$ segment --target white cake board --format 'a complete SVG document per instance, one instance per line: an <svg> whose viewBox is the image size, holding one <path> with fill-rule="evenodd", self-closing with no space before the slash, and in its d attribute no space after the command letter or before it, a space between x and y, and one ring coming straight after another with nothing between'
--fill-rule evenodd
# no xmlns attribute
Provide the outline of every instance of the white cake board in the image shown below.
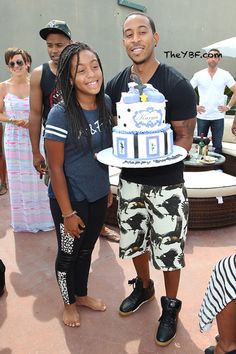
<svg viewBox="0 0 236 354"><path fill-rule="evenodd" d="M157 167L174 164L184 159L187 155L187 151L183 148L179 146L175 145L173 147L173 153L165 157L156 159L154 160L129 160L125 159L123 160L114 156L112 150L112 148L108 148L97 153L97 158L101 163L112 166L122 168L122 167L127 168L140 168Z"/></svg>

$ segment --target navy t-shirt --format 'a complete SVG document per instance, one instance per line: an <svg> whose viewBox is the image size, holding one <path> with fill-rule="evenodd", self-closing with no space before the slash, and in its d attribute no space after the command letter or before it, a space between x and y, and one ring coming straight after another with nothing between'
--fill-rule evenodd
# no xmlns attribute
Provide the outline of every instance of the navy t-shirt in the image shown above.
<svg viewBox="0 0 236 354"><path fill-rule="evenodd" d="M68 121L63 103L59 103L51 109L46 123L45 134L45 139L49 139L59 141L64 143L64 172L66 177L69 194L71 201L81 201L86 199L90 202L93 202L107 195L109 191L109 184L108 167L102 164L96 159L94 157L94 153L111 146L109 132L100 132L103 130L99 123L97 110L83 110L85 116L90 128L91 134L91 140L92 150L85 142L81 147L75 141L74 136L68 126ZM51 184L49 186L49 198L55 198ZM85 137L80 138L85 140Z"/></svg>
<svg viewBox="0 0 236 354"><path fill-rule="evenodd" d="M196 99L194 91L189 82L177 71L175 69L164 64L160 64L154 74L148 82L161 92L166 97L166 122L171 124L171 121L186 120L196 116ZM182 161L171 165L149 168L122 168L121 174L121 178L131 182L147 185L156 186L163 186L181 183L184 182L183 175L184 166ZM119 102L121 97L121 92L128 92L128 82L130 82L131 67L127 67L107 83L106 90L107 95L109 95L112 101L112 112L116 117L116 102Z"/></svg>

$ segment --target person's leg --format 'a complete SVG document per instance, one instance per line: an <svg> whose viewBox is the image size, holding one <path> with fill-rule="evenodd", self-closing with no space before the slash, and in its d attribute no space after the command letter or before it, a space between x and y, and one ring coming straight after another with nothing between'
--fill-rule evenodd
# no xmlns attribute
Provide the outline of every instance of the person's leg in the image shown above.
<svg viewBox="0 0 236 354"><path fill-rule="evenodd" d="M155 294L154 283L150 278L149 263L149 256L148 252L143 254L134 258L133 257L133 262L137 275L137 277L133 279L128 281L128 285L133 285L133 290L131 294L126 298L122 302L119 309L119 313L124 316L130 315L139 309L141 305L154 299Z"/></svg>
<svg viewBox="0 0 236 354"><path fill-rule="evenodd" d="M220 354L234 350L236 351L236 300L234 300L227 304L226 306L216 317L217 325L220 337L216 347L215 352L216 354Z"/></svg>
<svg viewBox="0 0 236 354"><path fill-rule="evenodd" d="M120 234L106 225L104 224L100 233L100 237L103 238L107 239L108 241L115 242L119 242L120 238L119 235Z"/></svg>
<svg viewBox="0 0 236 354"><path fill-rule="evenodd" d="M60 207L55 199L50 199L50 205L51 211L55 226L57 238L58 246L58 251L56 260L55 265L56 276L58 284L61 294L64 305L63 317L63 321L65 325L72 327L76 327L80 326L79 315L76 308L75 299L75 286L74 282L75 264L79 248L81 242L79 238L71 236L70 234L65 233L64 228L63 219L61 213ZM86 226L86 221L84 216L83 220Z"/></svg>
<svg viewBox="0 0 236 354"><path fill-rule="evenodd" d="M184 257L184 248L186 236L189 206L187 196L186 189L183 184L164 187L159 187L159 191L151 187L146 189L147 199L151 221L151 238L152 262L155 268L163 271L166 291L166 295L161 297L162 313L156 336L157 345L166 346L172 341L176 334L178 315L181 308L181 301L176 298L178 290L180 277L180 270L185 266Z"/></svg>
<svg viewBox="0 0 236 354"><path fill-rule="evenodd" d="M218 153L222 153L222 143L224 128L224 119L218 119L220 120L215 120L211 121L212 140L213 146L214 148L215 146L215 152Z"/></svg>
<svg viewBox="0 0 236 354"><path fill-rule="evenodd" d="M76 301L77 305L81 305L86 306L94 310L103 311L106 309L105 304L99 299L91 297L87 295L88 290L87 290L89 271L90 269L92 252L101 230L105 219L107 204L107 196L92 203L87 202L88 216L86 231L82 237L81 245L76 262L75 283L75 289Z"/></svg>
<svg viewBox="0 0 236 354"><path fill-rule="evenodd" d="M146 288L148 287L150 279L149 258L149 253L147 252L143 254L134 258L133 257L133 262L137 275L138 278L142 280L143 284L143 287Z"/></svg>
<svg viewBox="0 0 236 354"><path fill-rule="evenodd" d="M0 195L2 195L6 193L7 192L6 175L6 163L3 148L3 128L1 122L0 125L0 182L1 180L0 189Z"/></svg>
<svg viewBox="0 0 236 354"><path fill-rule="evenodd" d="M177 296L179 286L180 276L181 270L179 269L180 270L170 271L164 272L164 279L166 292L166 296L172 298L176 298Z"/></svg>
<svg viewBox="0 0 236 354"><path fill-rule="evenodd" d="M141 194L141 185L125 181L121 179L118 191L118 220L120 228L121 237L120 244L120 258L132 258L137 275L137 277L127 282L133 286L133 290L129 296L122 301L119 309L119 313L124 316L129 315L138 310L140 306L154 298L155 291L153 282L150 278L149 265L149 253L147 252L148 236L148 215Z"/></svg>
<svg viewBox="0 0 236 354"><path fill-rule="evenodd" d="M199 137L203 132L205 138L206 137L207 137L209 130L210 125L210 121L209 120L201 119L197 118L197 133Z"/></svg>
<svg viewBox="0 0 236 354"><path fill-rule="evenodd" d="M213 353L221 354L225 353L236 354L236 281L235 277L236 271L236 253L233 254L218 261L214 267L211 274L203 300L199 312L199 324L201 332L208 330L216 317L219 334L217 337L217 346L215 347L211 346L205 350L205 354L215 354Z"/></svg>

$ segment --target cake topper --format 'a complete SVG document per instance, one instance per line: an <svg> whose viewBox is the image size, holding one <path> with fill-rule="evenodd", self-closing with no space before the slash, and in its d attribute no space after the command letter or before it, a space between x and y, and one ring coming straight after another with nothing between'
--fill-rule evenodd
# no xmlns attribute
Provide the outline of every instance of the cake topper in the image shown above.
<svg viewBox="0 0 236 354"><path fill-rule="evenodd" d="M133 86L135 87L133 88L138 89L140 96L141 98L142 96L142 102L145 102L146 101L143 96L146 94L143 93L143 89L147 87L147 86L142 84L140 77L136 74L132 73L130 76L130 79L138 85Z"/></svg>

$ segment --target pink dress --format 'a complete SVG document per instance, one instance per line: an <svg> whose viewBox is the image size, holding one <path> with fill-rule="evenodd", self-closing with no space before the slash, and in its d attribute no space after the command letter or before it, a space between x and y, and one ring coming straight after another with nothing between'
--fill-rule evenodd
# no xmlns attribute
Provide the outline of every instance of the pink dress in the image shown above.
<svg viewBox="0 0 236 354"><path fill-rule="evenodd" d="M4 141L4 145L7 168L8 181L10 198L11 212L11 223L15 232L31 232L35 233L39 231L48 231L54 229L54 225L52 220L47 193L47 188L33 166L33 159L31 150L31 146L28 129L8 123L5 126ZM21 99L13 94L9 93L4 97L5 114L10 118L22 120L29 120L29 97ZM41 138L41 151L43 151L42 140Z"/></svg>

